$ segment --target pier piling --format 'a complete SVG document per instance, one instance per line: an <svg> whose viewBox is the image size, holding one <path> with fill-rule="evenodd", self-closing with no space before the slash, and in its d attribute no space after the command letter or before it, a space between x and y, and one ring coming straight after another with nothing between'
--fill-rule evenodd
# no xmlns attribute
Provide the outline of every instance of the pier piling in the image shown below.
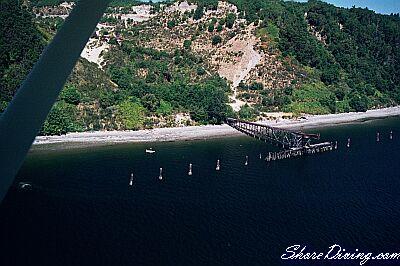
<svg viewBox="0 0 400 266"><path fill-rule="evenodd" d="M163 178L162 174L163 172L163 168L160 168L159 180L162 180Z"/></svg>
<svg viewBox="0 0 400 266"><path fill-rule="evenodd" d="M220 169L220 160L217 160L216 171L219 171Z"/></svg>
<svg viewBox="0 0 400 266"><path fill-rule="evenodd" d="M189 166L189 170L188 175L191 176L193 175L192 169L192 165L190 162Z"/></svg>
<svg viewBox="0 0 400 266"><path fill-rule="evenodd" d="M134 175L132 172L131 175L129 185L132 186L133 185L133 181Z"/></svg>

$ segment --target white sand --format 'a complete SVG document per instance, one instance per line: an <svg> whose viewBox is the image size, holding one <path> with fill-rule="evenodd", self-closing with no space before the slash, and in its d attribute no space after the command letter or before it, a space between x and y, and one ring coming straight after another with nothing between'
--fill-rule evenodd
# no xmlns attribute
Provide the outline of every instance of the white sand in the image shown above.
<svg viewBox="0 0 400 266"><path fill-rule="evenodd" d="M139 142L178 141L204 139L221 137L238 136L242 134L227 125L210 125L206 126L199 126L155 129L151 130L129 131L121 131L70 133L66 135L58 136L38 136L33 145L64 143L106 144L118 143ZM351 113L311 116L307 116L307 119L287 120L281 120L276 123L275 121L260 121L260 123L267 124L275 127L291 129L312 128L327 126L331 126L363 120L381 118L400 115L400 106L394 107L368 111L364 113Z"/></svg>
<svg viewBox="0 0 400 266"><path fill-rule="evenodd" d="M366 120L369 120L394 116L400 116L400 106L395 106L397 107L392 107L373 110L370 110L366 112L356 112L336 114L322 115L308 115L304 117L307 119L281 119L277 121L260 121L260 123L270 125L276 127L288 129L292 129L315 128L325 126L334 126L339 124L343 124Z"/></svg>

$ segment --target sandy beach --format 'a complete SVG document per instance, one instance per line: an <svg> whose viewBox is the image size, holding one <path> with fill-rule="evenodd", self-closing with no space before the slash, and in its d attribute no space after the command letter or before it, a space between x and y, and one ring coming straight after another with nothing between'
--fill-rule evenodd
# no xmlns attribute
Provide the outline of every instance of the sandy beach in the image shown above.
<svg viewBox="0 0 400 266"><path fill-rule="evenodd" d="M119 143L148 142L157 142L180 141L194 140L235 136L239 136L243 133L238 132L227 125L208 125L206 126L198 126L154 129L150 130L128 131L101 131L93 132L71 133L59 136L39 136L35 139L34 146L41 145L63 143L78 144L76 143L96 145ZM374 110L370 110L366 112L308 116L300 119L283 119L276 121L260 121L259 123L287 129L305 129L329 126L333 126L341 124L352 123L360 121L396 116L400 116L400 106Z"/></svg>

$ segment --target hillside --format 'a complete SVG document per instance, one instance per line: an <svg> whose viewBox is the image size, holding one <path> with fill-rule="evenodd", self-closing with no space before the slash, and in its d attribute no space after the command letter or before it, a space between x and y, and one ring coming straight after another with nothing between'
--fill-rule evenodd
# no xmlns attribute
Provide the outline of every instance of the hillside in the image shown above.
<svg viewBox="0 0 400 266"><path fill-rule="evenodd" d="M307 114L322 114L353 111L361 111L399 104L400 100L400 18L398 14L382 15L360 8L345 9L314 0L304 3L287 2L279 0L235 0L223 1L205 0L179 1L171 3L146 5L128 1L113 1L82 54L82 56L43 128L42 134L60 134L71 131L136 129L214 123L222 123L227 116L237 116L252 120L262 117L274 117L276 112L285 112L287 116ZM0 17L7 27L1 27L0 109L3 110L45 45L50 40L74 5L51 0L32 1L26 9L14 1L7 0L2 2Z"/></svg>

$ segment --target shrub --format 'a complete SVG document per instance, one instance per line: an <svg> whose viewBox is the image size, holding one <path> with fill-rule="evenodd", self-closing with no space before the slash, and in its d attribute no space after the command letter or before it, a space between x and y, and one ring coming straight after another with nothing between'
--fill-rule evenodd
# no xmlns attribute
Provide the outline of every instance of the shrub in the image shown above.
<svg viewBox="0 0 400 266"><path fill-rule="evenodd" d="M198 69L197 67L197 74L200 76L207 74L206 73L205 69L203 67L199 67Z"/></svg>
<svg viewBox="0 0 400 266"><path fill-rule="evenodd" d="M356 92L351 95L349 100L349 104L351 108L358 112L364 112L368 110L369 104L369 100L367 96L363 94L358 94L360 93Z"/></svg>
<svg viewBox="0 0 400 266"><path fill-rule="evenodd" d="M117 116L122 122L125 129L133 130L137 130L143 127L144 119L145 121L144 107L140 104L136 102L133 102L129 100L125 100L127 101L124 101L118 105L118 111Z"/></svg>
<svg viewBox="0 0 400 266"><path fill-rule="evenodd" d="M192 41L190 40L185 40L183 44L183 46L186 50L190 49L191 45L192 45Z"/></svg>
<svg viewBox="0 0 400 266"><path fill-rule="evenodd" d="M160 100L153 94L146 94L141 98L141 102L144 107L151 112L155 112L160 105Z"/></svg>
<svg viewBox="0 0 400 266"><path fill-rule="evenodd" d="M167 22L167 26L169 29L173 29L171 28L175 27L176 24L175 21L171 20Z"/></svg>
<svg viewBox="0 0 400 266"><path fill-rule="evenodd" d="M226 26L231 29L231 27L232 29L236 20L236 15L233 13L229 13L226 18Z"/></svg>
<svg viewBox="0 0 400 266"><path fill-rule="evenodd" d="M172 103L166 102L168 101L161 100L159 106L156 111L157 114L165 116L170 115L172 114L173 108L171 104Z"/></svg>
<svg viewBox="0 0 400 266"><path fill-rule="evenodd" d="M194 13L193 18L194 20L198 20L202 18L204 14L204 10L203 6L201 6L199 5L196 9Z"/></svg>
<svg viewBox="0 0 400 266"><path fill-rule="evenodd" d="M212 44L215 45L216 45L222 42L222 38L218 35L215 35L212 39Z"/></svg>
<svg viewBox="0 0 400 266"><path fill-rule="evenodd" d="M241 119L251 120L255 119L257 115L257 111L253 108L246 104L247 105L242 106L238 114Z"/></svg>
<svg viewBox="0 0 400 266"><path fill-rule="evenodd" d="M67 103L75 105L79 104L81 100L82 96L81 94L75 87L71 86L63 89L60 95L60 99L65 101Z"/></svg>
<svg viewBox="0 0 400 266"><path fill-rule="evenodd" d="M75 105L69 104L64 101L60 101L55 103L48 116L42 128L40 133L44 135L59 135L74 131L82 131L83 129L81 125L77 121L77 110Z"/></svg>

